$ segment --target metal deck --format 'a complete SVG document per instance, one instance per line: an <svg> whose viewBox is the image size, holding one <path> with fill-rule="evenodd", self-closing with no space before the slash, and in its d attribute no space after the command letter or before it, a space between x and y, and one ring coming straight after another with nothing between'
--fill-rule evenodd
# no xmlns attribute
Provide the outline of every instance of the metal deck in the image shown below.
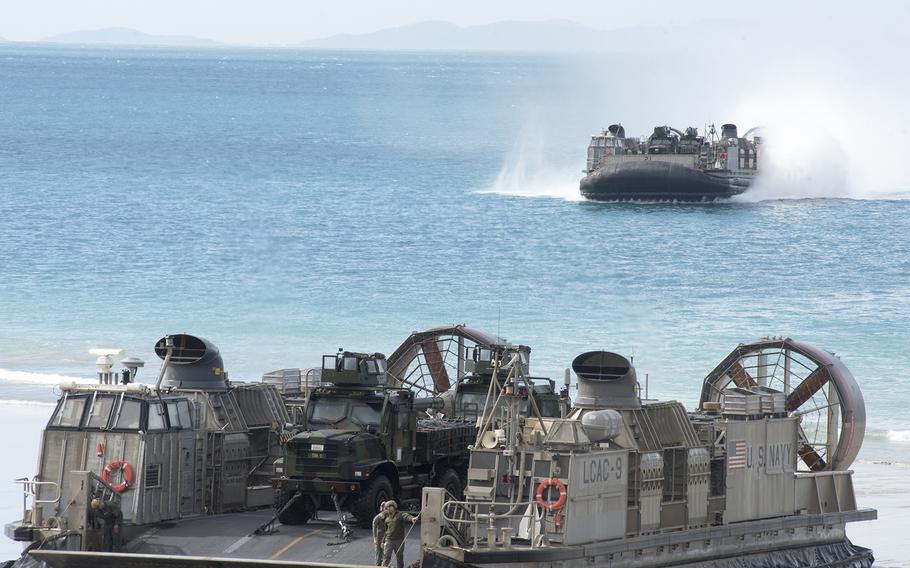
<svg viewBox="0 0 910 568"><path fill-rule="evenodd" d="M276 523L276 533L255 536L252 532L272 517L271 510L186 519L149 529L125 545L121 553L109 553L54 551L35 551L33 555L54 567L73 567L102 568L127 565L139 567L146 566L181 567L221 566L236 568L259 566L305 565L317 567L326 566L375 566L375 553L371 530L354 527L354 540L341 542L339 536L339 527L334 514L323 513L319 520L313 520L303 526L287 526ZM405 548L405 562L409 564L419 559L420 541L419 524L415 526L408 536Z"/></svg>

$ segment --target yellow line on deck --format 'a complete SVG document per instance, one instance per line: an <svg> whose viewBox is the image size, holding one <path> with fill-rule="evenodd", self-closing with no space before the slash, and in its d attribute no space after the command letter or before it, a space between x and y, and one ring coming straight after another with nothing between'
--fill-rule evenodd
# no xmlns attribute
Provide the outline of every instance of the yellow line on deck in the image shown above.
<svg viewBox="0 0 910 568"><path fill-rule="evenodd" d="M271 559L275 559L277 558L289 550L305 538L323 530L325 527L312 530L305 534L297 537L288 544L276 552L271 556Z"/></svg>

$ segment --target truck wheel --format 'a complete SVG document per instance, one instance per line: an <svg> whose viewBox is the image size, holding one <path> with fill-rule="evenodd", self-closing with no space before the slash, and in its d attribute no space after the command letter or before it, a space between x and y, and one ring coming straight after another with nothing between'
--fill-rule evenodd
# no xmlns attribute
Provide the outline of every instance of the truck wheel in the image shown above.
<svg viewBox="0 0 910 568"><path fill-rule="evenodd" d="M276 495L275 504L278 519L282 524L289 525L301 525L305 524L313 517L314 509L311 499L304 495L297 499L290 507L286 507L295 493L289 493L283 492L279 495Z"/></svg>
<svg viewBox="0 0 910 568"><path fill-rule="evenodd" d="M458 500L463 500L464 498L462 481L458 474L453 469L447 468L437 475L433 481L433 486L443 488Z"/></svg>
<svg viewBox="0 0 910 568"><path fill-rule="evenodd" d="M378 514L381 503L393 499L394 495L392 484L386 476L382 475L377 475L365 485L357 500L352 507L352 511L356 517L359 525L364 528L371 528L374 516Z"/></svg>

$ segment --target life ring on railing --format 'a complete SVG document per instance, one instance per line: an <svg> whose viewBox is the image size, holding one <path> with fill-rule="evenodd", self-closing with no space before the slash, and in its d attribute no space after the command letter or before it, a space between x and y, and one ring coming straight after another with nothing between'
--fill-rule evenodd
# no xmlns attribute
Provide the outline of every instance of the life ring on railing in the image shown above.
<svg viewBox="0 0 910 568"><path fill-rule="evenodd" d="M548 511L556 511L562 509L567 500L567 492L565 484L555 477L542 480L537 487L536 494L536 500L537 504ZM545 501L543 495L544 491L549 487L555 487L559 492L559 498L555 501Z"/></svg>
<svg viewBox="0 0 910 568"><path fill-rule="evenodd" d="M718 157L719 161L724 162L726 162L727 158L728 157L726 152L721 152Z"/></svg>
<svg viewBox="0 0 910 568"><path fill-rule="evenodd" d="M111 474L116 470L122 470L123 480L119 485L112 485L113 489L119 493L123 492L133 484L133 470L129 463L121 460L115 460L117 461L110 462L104 469L101 476L105 482L110 483L111 481Z"/></svg>

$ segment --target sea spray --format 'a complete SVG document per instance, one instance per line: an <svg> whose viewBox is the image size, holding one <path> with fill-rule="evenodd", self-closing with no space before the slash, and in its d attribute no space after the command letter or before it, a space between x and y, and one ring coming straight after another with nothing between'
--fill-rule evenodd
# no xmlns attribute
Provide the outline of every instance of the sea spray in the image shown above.
<svg viewBox="0 0 910 568"><path fill-rule="evenodd" d="M539 122L532 117L522 130L516 142L499 171L494 182L489 186L478 191L480 193L491 193L521 197L541 197L556 198L572 201L578 201L582 199L578 189L578 182L581 177L580 169L571 165L561 164L553 161L551 152L547 152L546 136Z"/></svg>
<svg viewBox="0 0 910 568"><path fill-rule="evenodd" d="M743 96L732 115L764 125L762 133L765 153L760 163L761 174L754 187L736 200L753 202L774 199L831 198L872 199L904 199L910 196L910 187L902 170L904 148L893 142L892 124L896 118L906 113L901 103L878 91L871 96L828 78L814 77L794 69L780 71L780 77Z"/></svg>

